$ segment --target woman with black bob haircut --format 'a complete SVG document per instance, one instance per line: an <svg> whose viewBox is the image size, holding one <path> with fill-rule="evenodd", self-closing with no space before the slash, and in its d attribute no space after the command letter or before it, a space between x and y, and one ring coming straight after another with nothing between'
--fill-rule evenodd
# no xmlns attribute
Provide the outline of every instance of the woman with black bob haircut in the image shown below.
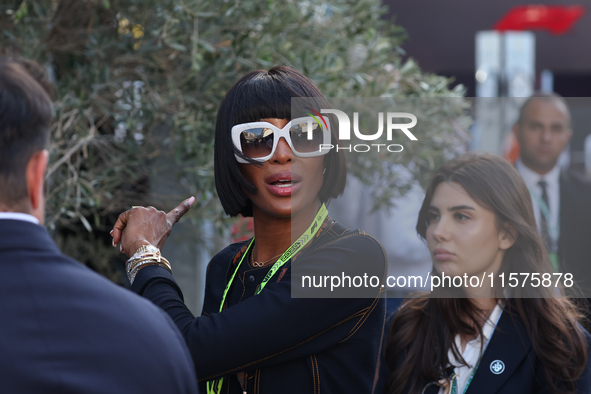
<svg viewBox="0 0 591 394"><path fill-rule="evenodd" d="M564 295L563 289L573 285L572 276L555 274L537 228L529 192L519 173L506 160L490 154L468 153L451 160L440 168L430 182L417 222L417 232L426 242L433 259L433 275L485 278L480 284L471 280L457 289L436 288L431 294L420 294L405 301L397 312L388 330L385 358L389 372L382 370L382 378L386 378L383 392L391 394L508 393L591 393L591 377L588 357L589 335L579 324L581 316L571 299Z"/></svg>
<svg viewBox="0 0 591 394"><path fill-rule="evenodd" d="M208 265L203 311L200 317L194 317L183 303L182 294L171 273L170 265L159 252L174 223L189 207L193 200L189 199L168 214L151 208L134 208L121 214L113 234L115 243L122 241L123 251L131 256L126 265L133 290L157 304L172 317L188 344L202 391L208 394L233 393L368 393L373 391L385 316L385 304L377 289L356 298L311 298L294 296L292 291L304 281L292 268L309 275L366 273L384 279L386 271L385 253L377 241L362 231L346 229L329 216L326 204L343 192L346 179L346 163L343 154L321 147L337 144L336 123L319 112L329 104L316 86L298 71L285 67L275 67L268 71L254 71L241 78L227 93L220 106L217 118L215 141L215 177L217 192L228 215L253 216L255 238L229 245L218 253ZM306 98L305 106L292 113L292 98ZM337 290L332 295L351 296Z"/></svg>
<svg viewBox="0 0 591 394"><path fill-rule="evenodd" d="M262 70L254 71L244 76L228 91L221 104L217 116L216 125L214 159L216 189L225 212L231 216L241 215L245 217L252 217L252 204L244 192L254 193L254 186L248 182L239 170L239 165L234 156L236 152L231 136L231 128L237 124L253 122L266 118L274 118L291 119L292 97L307 98L306 103L313 103L318 109L329 108L329 104L320 91L310 80L300 73L288 67L278 66L266 71ZM324 180L319 196L321 202L326 203L342 194L345 188L347 172L346 160L343 151L338 152L332 148L324 158L325 173ZM338 141L337 122L331 122L333 141ZM260 163L243 156L248 162L259 166Z"/></svg>

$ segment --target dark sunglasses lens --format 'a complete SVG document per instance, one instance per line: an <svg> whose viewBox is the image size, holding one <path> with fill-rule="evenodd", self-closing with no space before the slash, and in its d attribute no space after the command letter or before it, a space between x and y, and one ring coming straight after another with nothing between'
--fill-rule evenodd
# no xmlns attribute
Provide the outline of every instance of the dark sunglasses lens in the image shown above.
<svg viewBox="0 0 591 394"><path fill-rule="evenodd" d="M320 125L315 121L308 121L295 124L292 125L290 129L290 135L294 149L297 153L307 153L319 151L320 146L323 142L323 131L322 127L326 127Z"/></svg>
<svg viewBox="0 0 591 394"><path fill-rule="evenodd" d="M252 158L258 158L268 156L272 151L274 134L272 129L266 128L254 128L243 131L240 135L240 143L243 154Z"/></svg>

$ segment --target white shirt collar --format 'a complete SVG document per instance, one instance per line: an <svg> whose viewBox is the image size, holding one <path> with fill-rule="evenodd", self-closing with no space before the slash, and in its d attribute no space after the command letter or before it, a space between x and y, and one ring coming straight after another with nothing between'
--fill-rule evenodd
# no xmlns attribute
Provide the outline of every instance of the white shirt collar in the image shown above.
<svg viewBox="0 0 591 394"><path fill-rule="evenodd" d="M470 344L479 349L481 340L486 345L489 340L494 332L497 323L504 308L504 304L498 302L485 323L482 329L482 340L480 336L473 340L468 342Z"/></svg>
<svg viewBox="0 0 591 394"><path fill-rule="evenodd" d="M40 225L40 223L38 219L33 216L29 214L17 212L0 212L0 220L5 219L24 221L39 225Z"/></svg>
<svg viewBox="0 0 591 394"><path fill-rule="evenodd" d="M458 376L457 381L458 392L464 392L469 379L482 356L480 344L483 339L485 352L489 341L493 334L502 313L504 306L503 301L500 301L495 307L488 319L483 327L482 338L479 336L475 339L468 342L462 354L462 358L468 363L468 367L456 360L451 348L448 352L448 357L451 365L455 365L455 372ZM457 348L461 351L461 339L459 333L454 338ZM442 394L446 391L441 387L438 394Z"/></svg>
<svg viewBox="0 0 591 394"><path fill-rule="evenodd" d="M501 303L497 303L497 304L486 322L483 328L483 332L484 342L488 342L493 333L500 316L503 310L503 306Z"/></svg>
<svg viewBox="0 0 591 394"><path fill-rule="evenodd" d="M526 184L530 189L537 187L539 181L544 180L549 185L559 185L560 167L558 163L549 172L544 175L539 174L528 167L519 159L516 163L515 166L519 173L520 173Z"/></svg>
<svg viewBox="0 0 591 394"><path fill-rule="evenodd" d="M482 337L478 336L478 337L472 340L467 343L465 353L468 349L468 347L472 347L478 350L478 355L472 360L466 360L470 365L475 365L481 355L479 354L480 350L480 342L482 341L486 347L486 345L492 336L502 313L504 308L504 304L502 300L496 304L496 305L484 325L482 329ZM458 348L461 352L460 340L460 336L457 334L455 338ZM451 348L450 351L451 354Z"/></svg>

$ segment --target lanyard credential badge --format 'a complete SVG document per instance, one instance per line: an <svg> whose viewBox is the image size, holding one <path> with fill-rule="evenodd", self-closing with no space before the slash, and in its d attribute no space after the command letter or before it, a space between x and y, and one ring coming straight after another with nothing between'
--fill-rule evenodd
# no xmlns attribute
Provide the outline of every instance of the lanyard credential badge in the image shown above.
<svg viewBox="0 0 591 394"><path fill-rule="evenodd" d="M324 203L323 203L311 224L308 228L281 256L273 265L269 270L265 276L255 295L259 294L277 271L310 242L315 236L328 215L328 211ZM254 242L254 237L248 246L225 288L218 312L222 312L226 299L227 295L235 277L244 259ZM220 394L223 382L223 378L218 379L206 382L207 394Z"/></svg>

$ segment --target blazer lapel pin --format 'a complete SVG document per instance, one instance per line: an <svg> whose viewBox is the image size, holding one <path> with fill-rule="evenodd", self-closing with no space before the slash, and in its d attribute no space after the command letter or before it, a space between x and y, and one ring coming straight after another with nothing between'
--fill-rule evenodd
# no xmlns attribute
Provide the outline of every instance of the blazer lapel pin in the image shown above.
<svg viewBox="0 0 591 394"><path fill-rule="evenodd" d="M494 360L490 365L490 370L493 374L498 375L504 372L505 368L505 365L503 361L499 360Z"/></svg>

